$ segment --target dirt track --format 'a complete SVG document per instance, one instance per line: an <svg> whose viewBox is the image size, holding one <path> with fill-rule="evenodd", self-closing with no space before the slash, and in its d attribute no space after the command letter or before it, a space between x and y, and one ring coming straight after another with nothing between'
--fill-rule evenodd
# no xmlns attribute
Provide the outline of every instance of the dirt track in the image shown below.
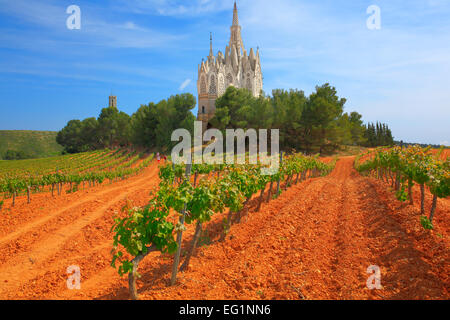
<svg viewBox="0 0 450 320"><path fill-rule="evenodd" d="M386 185L373 179L359 176L352 168L354 157L345 157L338 162L336 168L329 177L310 179L287 190L277 199L263 205L261 212L255 212L256 201L250 203L249 211L240 222L233 225L225 242L219 242L224 215L217 214L207 226L208 233L201 238L207 245L198 249L191 261L191 269L179 274L178 285L167 287L173 257L156 253L148 256L141 264L139 271L143 277L137 282L141 299L449 299L449 224L450 204L448 199L439 200L435 220L436 230L430 233L422 229L419 220L418 194L415 190L416 205L410 207L397 201ZM43 195L28 206L19 202L15 209L0 215L0 299L128 299L127 282L110 266L112 237L110 233L113 212L120 210L127 198L137 205L145 205L150 190L157 185L157 166L153 165L138 176L121 182L53 199L48 195ZM66 286L66 267L77 264L81 269L81 290L68 290ZM378 265L381 269L382 290L370 290L366 288L367 268L371 265ZM190 225L184 237L183 248L187 248L194 228ZM426 209L430 207L431 197L427 195Z"/></svg>

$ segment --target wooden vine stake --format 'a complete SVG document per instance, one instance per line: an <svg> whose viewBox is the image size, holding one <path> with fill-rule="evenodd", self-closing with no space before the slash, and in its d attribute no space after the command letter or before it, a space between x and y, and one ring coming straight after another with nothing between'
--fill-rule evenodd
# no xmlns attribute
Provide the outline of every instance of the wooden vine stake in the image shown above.
<svg viewBox="0 0 450 320"><path fill-rule="evenodd" d="M271 180L268 192L268 195L266 200L267 204L271 199L272 192L273 186L273 180Z"/></svg>
<svg viewBox="0 0 450 320"><path fill-rule="evenodd" d="M265 189L266 186L263 186L260 192L259 203L258 202L257 212L259 212L260 211L263 200L264 193Z"/></svg>
<svg viewBox="0 0 450 320"><path fill-rule="evenodd" d="M180 229L178 230L177 237L177 250L175 254L170 285L174 285L176 283L176 279L177 275L181 252L181 248L182 236L184 224L186 213L186 208L187 204L185 202L183 211L182 211L180 216L179 225ZM192 164L187 164L186 167L186 178L189 182L191 172Z"/></svg>
<svg viewBox="0 0 450 320"><path fill-rule="evenodd" d="M197 247L198 241L200 237L202 230L202 223L200 222L198 222L196 226L196 228L192 242L190 250L187 254L187 255L184 262L180 268L180 271L186 271L189 267L190 260L196 247Z"/></svg>
<svg viewBox="0 0 450 320"><path fill-rule="evenodd" d="M30 187L31 186L27 185L27 203L29 204L31 202L30 195Z"/></svg>
<svg viewBox="0 0 450 320"><path fill-rule="evenodd" d="M189 267L190 260L192 256L194 251L197 246L200 235L202 231L202 224L201 222L197 222L196 228L192 242L191 247L186 257L184 262L180 268L180 271L186 271ZM195 172L193 188L195 189L198 175L198 171Z"/></svg>
<svg viewBox="0 0 450 320"><path fill-rule="evenodd" d="M280 192L280 185L281 175L277 182L277 196L279 196ZM279 169L280 171L282 166L283 160L283 153L281 150L280 155L280 164Z"/></svg>

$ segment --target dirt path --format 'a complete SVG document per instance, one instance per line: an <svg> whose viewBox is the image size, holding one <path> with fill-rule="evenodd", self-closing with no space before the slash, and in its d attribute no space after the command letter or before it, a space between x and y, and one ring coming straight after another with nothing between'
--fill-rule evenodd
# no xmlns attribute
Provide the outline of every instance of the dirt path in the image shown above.
<svg viewBox="0 0 450 320"><path fill-rule="evenodd" d="M436 230L430 233L422 229L419 221L420 211L418 202L410 207L397 201L387 185L373 179L359 176L353 169L353 157L341 158L332 174L325 178L309 179L290 188L277 199L263 205L260 212L255 212L256 201L250 201L248 214L238 223L233 225L225 241L219 243L224 215L217 214L207 225L201 240L204 245L192 257L190 269L179 274L177 286L168 287L173 256L152 253L142 262L139 271L142 277L137 284L142 299L449 299L449 224L450 206L447 199L439 201L436 216ZM0 298L67 299L129 299L126 278L120 278L114 269L110 267L112 236L109 232L114 211L120 210L126 198L134 200L137 206L145 204L149 190L157 184L157 170L155 165L139 176L93 193L30 221L18 222L20 228L0 238ZM77 264L81 270L81 290L68 290L66 286L66 267ZM366 285L368 277L367 268L372 265L380 266L382 290L369 290ZM188 226L182 248L187 248L193 232L193 226Z"/></svg>

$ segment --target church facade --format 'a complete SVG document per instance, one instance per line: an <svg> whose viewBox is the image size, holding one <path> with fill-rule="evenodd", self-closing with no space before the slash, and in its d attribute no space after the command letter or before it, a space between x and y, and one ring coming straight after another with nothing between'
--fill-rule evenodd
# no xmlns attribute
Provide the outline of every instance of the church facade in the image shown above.
<svg viewBox="0 0 450 320"><path fill-rule="evenodd" d="M198 66L198 79L197 83L198 95L198 120L203 122L203 131L209 127L209 122L214 116L216 108L215 105L216 99L223 95L229 86L248 89L255 97L259 96L263 87L263 79L260 60L259 47L255 52L252 47L248 54L245 48L241 34L241 27L239 23L237 7L235 2L233 13L233 18L230 41L226 48L224 54L220 51L214 56L212 40L212 35L210 39L210 51L206 61L203 59L201 65Z"/></svg>

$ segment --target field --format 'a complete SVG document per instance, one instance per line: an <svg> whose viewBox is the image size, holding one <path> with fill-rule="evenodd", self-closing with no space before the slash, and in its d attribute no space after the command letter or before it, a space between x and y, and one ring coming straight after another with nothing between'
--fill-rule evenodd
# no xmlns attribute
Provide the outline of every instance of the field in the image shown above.
<svg viewBox="0 0 450 320"><path fill-rule="evenodd" d="M13 130L15 131L0 130L0 160L7 150L21 151L33 158L39 158L60 155L64 148L56 142L56 138L57 132L47 131L37 131Z"/></svg>
<svg viewBox="0 0 450 320"><path fill-rule="evenodd" d="M234 221L224 241L221 241L225 214L216 214L204 225L198 248L192 257L189 269L179 273L176 285L169 286L173 255L159 252L150 253L139 265L139 272L142 276L137 285L141 299L431 299L449 299L449 230L450 198L438 198L433 230L425 230L420 223L420 190L415 186L413 190L414 204L398 201L388 184L370 175L361 175L354 168L355 156L340 157L331 174L321 177L310 177L293 184L276 199L262 203L261 210L257 210L259 194L255 194L243 209L241 221ZM126 204L141 208L148 203L150 191L157 189L160 182L158 162L154 160L136 174L124 179L101 183L73 192L53 196L49 190L33 194L30 204L25 194L17 196L14 208L10 197L6 199L0 212L0 299L129 299L128 279L120 276L110 265L113 240L112 228L115 218ZM68 290L66 284L68 266L77 265L81 270L81 290ZM382 290L369 290L366 285L368 277L367 268L372 265L380 266ZM189 224L183 236L182 257L190 246L194 234L195 224ZM425 205L428 211L432 204L432 194L426 188Z"/></svg>

